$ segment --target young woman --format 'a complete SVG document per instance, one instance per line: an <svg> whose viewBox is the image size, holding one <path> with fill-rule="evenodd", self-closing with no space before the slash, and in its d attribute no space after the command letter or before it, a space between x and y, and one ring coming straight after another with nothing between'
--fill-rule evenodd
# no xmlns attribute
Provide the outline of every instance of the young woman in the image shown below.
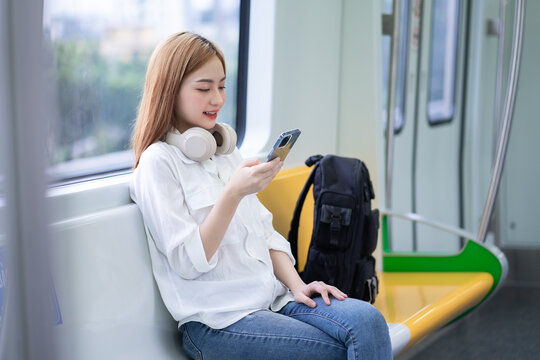
<svg viewBox="0 0 540 360"><path fill-rule="evenodd" d="M165 305L176 320L183 335L183 350L193 359L391 359L391 350L387 325L381 314L369 303L349 298L337 288L320 282L305 284L295 270L289 244L272 226L272 216L258 200L255 194L264 189L283 166L279 158L262 164L257 160L243 161L235 146L236 138L233 130L215 122L225 101L225 62L221 51L211 42L196 34L184 32L172 35L156 48L148 66L145 87L133 136L135 168L130 189L132 198L138 205L144 218L154 274Z"/></svg>

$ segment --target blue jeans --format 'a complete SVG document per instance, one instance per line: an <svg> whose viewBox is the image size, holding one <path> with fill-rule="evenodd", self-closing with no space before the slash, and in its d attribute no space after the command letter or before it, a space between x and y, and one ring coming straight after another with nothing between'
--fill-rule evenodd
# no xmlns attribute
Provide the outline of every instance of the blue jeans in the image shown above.
<svg viewBox="0 0 540 360"><path fill-rule="evenodd" d="M183 348L186 354L196 360L210 360L214 359L227 360L270 360L274 359L285 360L381 359L392 359L390 339L387 325L384 318L377 309L368 303L355 299L346 298L343 302L331 297L331 305L327 306L319 296L313 300L318 304L316 308L293 302L288 303L278 314L265 309L252 313L235 323L223 329L214 329L197 322L186 323L180 328L183 333Z"/></svg>

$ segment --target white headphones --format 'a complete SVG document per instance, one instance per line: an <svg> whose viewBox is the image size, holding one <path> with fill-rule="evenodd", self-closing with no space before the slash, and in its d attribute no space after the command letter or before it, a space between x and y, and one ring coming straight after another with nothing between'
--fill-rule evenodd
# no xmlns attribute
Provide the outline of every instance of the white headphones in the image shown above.
<svg viewBox="0 0 540 360"><path fill-rule="evenodd" d="M233 152L236 146L237 136L233 128L227 124L221 123L216 123L215 127L209 130L198 127L194 127L187 130L183 133L174 128L166 134L166 143L176 146L182 151L184 155L192 160L200 162L208 159L215 154L229 154Z"/></svg>

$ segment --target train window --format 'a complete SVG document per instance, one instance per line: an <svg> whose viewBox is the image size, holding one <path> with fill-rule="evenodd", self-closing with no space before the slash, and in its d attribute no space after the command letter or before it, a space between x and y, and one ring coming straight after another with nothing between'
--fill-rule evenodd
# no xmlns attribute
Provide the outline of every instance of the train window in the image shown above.
<svg viewBox="0 0 540 360"><path fill-rule="evenodd" d="M428 118L430 123L433 124L450 121L454 114L457 53L459 15L459 0L434 0L433 5L432 32L430 56L429 84L428 103Z"/></svg>
<svg viewBox="0 0 540 360"><path fill-rule="evenodd" d="M409 10L410 0L401 1L399 31L400 35L398 47L397 64L396 95L395 93L395 108L394 131L397 133L403 128L405 119L405 107L406 81L408 50ZM391 36L384 34L382 47L383 51L383 118L387 121L387 116L389 96L388 86L390 71ZM383 10L384 14L391 14L392 10L393 0L385 0Z"/></svg>
<svg viewBox="0 0 540 360"><path fill-rule="evenodd" d="M184 30L194 31L215 41L225 54L227 63L227 101L221 113L220 121L228 123L241 132L244 127L245 111L238 111L237 101L246 102L237 95L239 88L246 86L243 65L247 60L240 59L239 53L247 53L239 44L241 23L247 28L248 24L240 19L241 10L249 5L249 1L241 0L214 1L210 0L124 1L98 0L44 0L43 32L52 64L48 80L55 95L58 112L52 122L48 136L49 172L52 181L81 178L131 168L133 159L130 148L130 137L144 82L147 61L157 43L171 33Z"/></svg>

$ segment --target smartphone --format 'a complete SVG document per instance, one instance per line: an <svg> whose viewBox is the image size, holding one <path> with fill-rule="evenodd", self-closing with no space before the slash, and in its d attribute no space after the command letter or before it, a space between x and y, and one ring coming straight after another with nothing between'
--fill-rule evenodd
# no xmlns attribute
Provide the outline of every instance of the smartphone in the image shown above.
<svg viewBox="0 0 540 360"><path fill-rule="evenodd" d="M267 157L267 162L272 160L277 157L280 157L283 162L298 138L301 132L298 128L281 133L279 136Z"/></svg>

